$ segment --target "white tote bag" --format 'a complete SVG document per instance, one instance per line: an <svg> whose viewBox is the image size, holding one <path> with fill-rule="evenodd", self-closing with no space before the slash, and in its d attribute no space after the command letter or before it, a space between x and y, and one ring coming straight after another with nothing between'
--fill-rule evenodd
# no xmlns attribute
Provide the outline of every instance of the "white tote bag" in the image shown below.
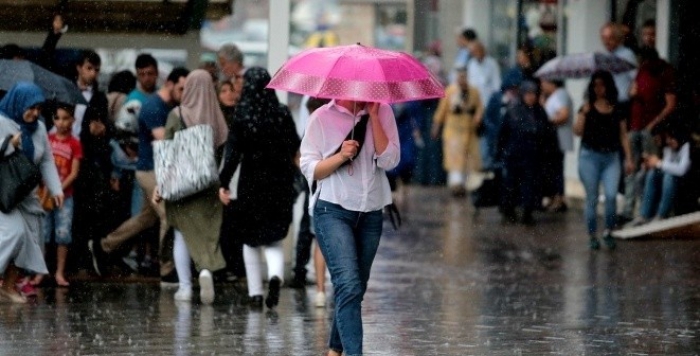
<svg viewBox="0 0 700 356"><path fill-rule="evenodd" d="M213 138L213 128L208 125L196 125L176 132L172 140L164 140L154 141L154 161L156 180L158 191L162 198L169 201L176 201L199 192L217 183L219 179L218 170L216 165Z"/></svg>

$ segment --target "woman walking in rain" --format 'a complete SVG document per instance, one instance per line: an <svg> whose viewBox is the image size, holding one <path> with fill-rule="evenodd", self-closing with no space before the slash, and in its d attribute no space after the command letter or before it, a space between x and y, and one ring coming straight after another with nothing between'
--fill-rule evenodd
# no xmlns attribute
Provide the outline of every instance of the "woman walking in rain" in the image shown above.
<svg viewBox="0 0 700 356"><path fill-rule="evenodd" d="M203 304L211 304L214 299L214 292L212 272L225 268L226 264L219 246L219 238L222 215L222 207L217 198L216 188L212 187L196 194L176 201L165 201L167 221L174 229L174 260L179 282L179 288L174 297L176 300L189 301L192 295L192 281L190 262L194 260L196 268L199 272L200 298ZM165 127L165 139L172 139L177 131L197 125L209 125L213 129L215 147L219 161L228 133L228 129L219 105L211 75L206 70L194 70L187 77L180 106L172 110Z"/></svg>
<svg viewBox="0 0 700 356"><path fill-rule="evenodd" d="M445 89L445 97L441 99L433 119L432 138L436 139L442 129L444 163L444 167L448 174L448 185L454 197L460 197L466 195L466 175L470 172L475 172L481 170L481 163L477 133L477 129L481 124L483 113L483 107L478 90L474 87L470 86L467 80L467 73L465 67L457 70L457 82Z"/></svg>
<svg viewBox="0 0 700 356"><path fill-rule="evenodd" d="M318 242L328 266L334 288L335 308L329 343L329 356L350 355L362 355L363 343L361 304L366 290L372 264L377 251L382 230L382 209L391 203L391 192L385 172L396 167L400 159L400 147L396 124L391 107L384 104L337 100L323 106L311 115L301 147L301 169L309 182L315 182L312 186L313 196L310 203Z"/></svg>
<svg viewBox="0 0 700 356"><path fill-rule="evenodd" d="M54 200L56 207L61 208L63 204L63 192L50 147L46 128L39 118L41 106L45 99L39 87L30 83L16 83L0 102L0 137L3 141L11 136L10 143L5 151L0 154L7 156L18 150L39 166L43 180ZM0 272L4 274L2 288L0 288L0 298L16 303L26 303L26 299L16 289L15 285L19 275L20 268L36 274L48 274L39 239L43 237L41 227L44 212L37 195L33 191L9 213L0 213Z"/></svg>
<svg viewBox="0 0 700 356"><path fill-rule="evenodd" d="M293 184L296 167L294 161L299 145L299 141L291 114L288 109L280 104L273 89L265 89L271 78L266 69L254 67L246 70L243 79L243 89L235 111L232 129L229 134L225 156L225 162L220 176L221 186L219 193L221 201L226 205L231 205L226 211L231 214L228 218L228 228L232 236L242 241L248 288L252 307L261 308L263 302L262 253L267 258L269 289L265 303L269 309L278 304L280 288L283 282L284 266L284 254L281 241L286 237L292 218L292 210L296 195ZM229 185L236 170L240 168L236 194L232 197Z"/></svg>
<svg viewBox="0 0 700 356"><path fill-rule="evenodd" d="M603 234L603 240L609 249L615 249L616 243L610 232L615 227L616 217L616 198L619 181L622 170L620 157L624 152L625 162L625 171L629 173L633 168L630 146L627 136L627 126L625 118L617 104L618 93L612 75L606 71L597 71L592 75L587 91L587 99L579 111L573 129L575 134L581 137L581 147L579 155L579 175L586 191L585 217L590 238L589 247L594 250L600 249L600 243L597 237L597 218L596 209L598 201L599 187L602 183L605 197L605 230Z"/></svg>

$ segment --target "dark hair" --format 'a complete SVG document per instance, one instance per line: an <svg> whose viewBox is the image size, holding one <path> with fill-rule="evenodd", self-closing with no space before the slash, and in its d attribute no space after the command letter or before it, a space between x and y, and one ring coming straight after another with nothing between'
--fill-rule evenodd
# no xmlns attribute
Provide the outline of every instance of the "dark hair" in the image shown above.
<svg viewBox="0 0 700 356"><path fill-rule="evenodd" d="M181 77L186 77L190 74L189 70L183 67L177 67L172 70L168 76L166 80L172 83L177 83Z"/></svg>
<svg viewBox="0 0 700 356"><path fill-rule="evenodd" d="M218 83L217 89L217 93L220 93L224 86L230 86L233 90L234 85L232 81L228 80L226 80Z"/></svg>
<svg viewBox="0 0 700 356"><path fill-rule="evenodd" d="M478 38L477 34L475 30L471 28L466 28L468 29L463 30L461 34L462 37L470 41L476 40Z"/></svg>
<svg viewBox="0 0 700 356"><path fill-rule="evenodd" d="M85 64L85 62L87 62L96 66L101 66L101 59L100 57L95 51L91 50L85 50L81 51L77 61L75 65L81 66Z"/></svg>
<svg viewBox="0 0 700 356"><path fill-rule="evenodd" d="M75 110L75 106L71 104L63 102L55 102L55 107L53 111L54 115L53 114L53 119L55 119L57 115L56 115L59 109L65 110L65 111L69 113L72 118L74 115Z"/></svg>
<svg viewBox="0 0 700 356"><path fill-rule="evenodd" d="M135 62L135 68L138 69L142 69L147 67L152 66L157 69L158 68L158 64L156 60L152 55L147 53L143 53L143 54L138 55Z"/></svg>
<svg viewBox="0 0 700 356"><path fill-rule="evenodd" d="M25 52L23 48L16 44L7 44L0 48L0 59L4 59L25 58Z"/></svg>
<svg viewBox="0 0 700 356"><path fill-rule="evenodd" d="M648 19L644 21L641 27L643 28L652 27L656 27L656 23L655 19Z"/></svg>
<svg viewBox="0 0 700 356"><path fill-rule="evenodd" d="M314 97L310 97L306 104L306 107L310 114L322 106L330 102L330 99L326 99Z"/></svg>
<svg viewBox="0 0 700 356"><path fill-rule="evenodd" d="M610 72L603 70L598 70L592 74L587 90L587 98L590 103L595 102L596 96L594 88L595 84L595 81L599 79L603 81L605 88L605 94L606 98L611 105L616 105L618 101L618 91L615 85L612 74Z"/></svg>
<svg viewBox="0 0 700 356"><path fill-rule="evenodd" d="M560 88L564 87L564 83L565 84L563 80L549 79L543 79L551 83L558 88Z"/></svg>
<svg viewBox="0 0 700 356"><path fill-rule="evenodd" d="M114 74L111 78L108 87L108 92L118 92L126 94L130 93L136 86L136 78L132 72L128 70L124 70Z"/></svg>
<svg viewBox="0 0 700 356"><path fill-rule="evenodd" d="M642 62L659 59L659 55L657 50L652 47L644 46L639 49L639 50L638 54L640 59L640 62Z"/></svg>

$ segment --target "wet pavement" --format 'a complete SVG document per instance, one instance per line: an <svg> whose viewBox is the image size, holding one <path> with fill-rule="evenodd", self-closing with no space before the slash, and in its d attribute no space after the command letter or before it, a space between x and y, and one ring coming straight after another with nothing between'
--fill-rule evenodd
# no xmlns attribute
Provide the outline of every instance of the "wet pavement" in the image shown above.
<svg viewBox="0 0 700 356"><path fill-rule="evenodd" d="M697 355L700 351L700 239L679 239L619 241L617 250L589 252L582 215L578 210L556 215L537 214L537 226L502 225L495 209L485 209L474 219L474 210L466 201L451 199L442 188L412 188L400 205L405 225L396 233L387 224L364 303L365 353L371 355ZM245 292L231 285L220 288L213 306L201 306L197 300L190 304L172 301L173 290L162 290L154 283L118 283L78 282L69 289L43 288L33 305L0 305L0 355L322 355L325 349L332 307L322 309L313 307L314 286L304 291L283 288L280 304L275 310L252 310L241 303Z"/></svg>

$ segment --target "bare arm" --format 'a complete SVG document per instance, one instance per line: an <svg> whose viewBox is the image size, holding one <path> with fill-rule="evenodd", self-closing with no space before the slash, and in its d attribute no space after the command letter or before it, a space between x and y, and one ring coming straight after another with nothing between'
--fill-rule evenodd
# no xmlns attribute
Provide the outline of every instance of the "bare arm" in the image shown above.
<svg viewBox="0 0 700 356"><path fill-rule="evenodd" d="M157 128L156 128L151 131L154 138L154 140L161 140L165 139L165 128L163 127L159 127Z"/></svg>
<svg viewBox="0 0 700 356"><path fill-rule="evenodd" d="M476 110L474 116L474 127L478 127L482 123L484 112L484 107L481 100L480 95L477 91L472 92L475 94Z"/></svg>
<svg viewBox="0 0 700 356"><path fill-rule="evenodd" d="M71 172L65 179L62 183L62 189L64 190L72 185L79 173L80 165L80 159L75 159L75 157L72 161L72 165Z"/></svg>
<svg viewBox="0 0 700 356"><path fill-rule="evenodd" d="M654 120L647 125L646 129L650 131L657 125L667 118L675 109L677 104L677 96L673 93L665 93L665 105L663 109L654 119Z"/></svg>
<svg viewBox="0 0 700 356"><path fill-rule="evenodd" d="M634 166L635 162L632 161L631 149L628 137L626 120L622 120L620 123L620 139L623 150L625 157L625 172L628 174L634 170Z"/></svg>
<svg viewBox="0 0 700 356"><path fill-rule="evenodd" d="M568 107L563 107L555 113L555 114L551 121L554 126L560 126L566 124L569 119L570 112Z"/></svg>
<svg viewBox="0 0 700 356"><path fill-rule="evenodd" d="M590 105L586 102L582 107L577 114L576 120L575 120L573 128L573 132L578 136L583 136L586 120L586 115L590 109Z"/></svg>
<svg viewBox="0 0 700 356"><path fill-rule="evenodd" d="M359 143L354 140L343 141L340 152L320 161L315 168L313 178L315 180L320 180L326 178L338 169L345 162L354 158L358 151Z"/></svg>
<svg viewBox="0 0 700 356"><path fill-rule="evenodd" d="M448 105L448 99L442 98L439 103L433 118L433 123L431 129L431 138L436 139L438 138L444 122L447 115Z"/></svg>
<svg viewBox="0 0 700 356"><path fill-rule="evenodd" d="M371 103L369 111L374 143L376 155L380 155L386 150L389 141L385 132L381 124L379 116L379 111L380 103Z"/></svg>

